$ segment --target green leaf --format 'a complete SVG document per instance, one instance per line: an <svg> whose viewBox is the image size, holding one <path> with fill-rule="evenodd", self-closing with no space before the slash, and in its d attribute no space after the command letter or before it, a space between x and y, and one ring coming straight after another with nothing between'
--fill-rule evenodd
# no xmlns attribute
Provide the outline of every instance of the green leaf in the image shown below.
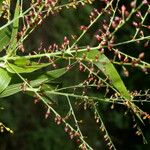
<svg viewBox="0 0 150 150"><path fill-rule="evenodd" d="M5 0L0 0L0 18L2 13L3 13L2 10L2 2Z"/></svg>
<svg viewBox="0 0 150 150"><path fill-rule="evenodd" d="M4 47L5 47L9 44L11 37L11 27L9 26L5 28L0 31L0 53L2 51Z"/></svg>
<svg viewBox="0 0 150 150"><path fill-rule="evenodd" d="M3 0L0 0L0 6L2 4Z"/></svg>
<svg viewBox="0 0 150 150"><path fill-rule="evenodd" d="M64 74L65 74L66 70L66 68L60 68L62 69L57 69L50 71L47 72L43 75L38 78L39 79L33 80L31 81L30 84L32 87L36 87L44 83L50 82L51 81L60 77ZM17 93L21 91L22 91L21 87L23 83L17 83L19 84L14 84L10 85L0 94L0 98L7 97Z"/></svg>
<svg viewBox="0 0 150 150"><path fill-rule="evenodd" d="M131 100L131 97L122 80L115 67L114 66L107 57L103 54L102 54L97 50L93 50L89 52L84 52L86 54L86 58L88 61L92 61L105 75L109 77L110 81L111 81L113 86L118 90L122 97L123 97L128 100ZM96 55L99 59L96 62ZM82 53L83 55L83 52L79 54L80 57Z"/></svg>
<svg viewBox="0 0 150 150"><path fill-rule="evenodd" d="M107 57L103 54L102 54L97 50L93 50L89 52L84 52L85 55L86 53L86 60L88 61L92 61L105 75L109 77L110 81L111 81L113 86L117 89L120 94L125 100L129 100L131 102L130 105L131 105L130 107L133 111L134 113L135 108L141 112L143 111L141 110L133 103L132 102L132 96L131 98L130 94L127 89L122 80L115 67L114 66ZM143 124L144 124L143 120L141 118L140 114L139 114L135 112L136 115ZM81 53L78 53L78 57L82 58L83 52L79 52ZM96 55L99 59L97 61L95 60L96 58L95 59Z"/></svg>
<svg viewBox="0 0 150 150"><path fill-rule="evenodd" d="M65 69L67 68L59 68L61 69L57 69L46 72L45 74L40 76L40 78L47 78L48 77L52 80L53 80L60 77L65 74L67 70Z"/></svg>
<svg viewBox="0 0 150 150"><path fill-rule="evenodd" d="M19 25L19 18L17 19L13 22L13 27L11 36L10 45L7 50L7 53L10 55L15 51L17 50L15 49L17 45L17 36ZM20 15L20 11L19 0L17 0L15 11L14 16L14 18L16 18Z"/></svg>
<svg viewBox="0 0 150 150"><path fill-rule="evenodd" d="M22 83L17 83L19 84L14 84L10 85L0 94L0 98L7 97L17 93L21 91L22 91L21 86L24 84ZM46 79L36 79L38 80L34 80L30 82L30 84L33 88L34 87L38 86L46 81Z"/></svg>
<svg viewBox="0 0 150 150"><path fill-rule="evenodd" d="M51 89L47 91L44 91L44 95L50 99L54 102L56 102L57 104L58 100L58 96L55 94L53 94L50 92L56 88L52 87L51 88Z"/></svg>
<svg viewBox="0 0 150 150"><path fill-rule="evenodd" d="M6 64L5 66L7 70L11 73L17 73L15 72L20 73L30 73L42 68L47 66L50 64L48 63L40 64L36 63L32 63L32 64L28 66L29 65L23 66L18 66L14 64L8 63L10 64Z"/></svg>
<svg viewBox="0 0 150 150"><path fill-rule="evenodd" d="M58 98L59 97L55 94L52 94L49 92L56 89L58 85L44 84L43 84L41 88L42 92L43 90L43 95L49 99L50 99L54 102L57 102Z"/></svg>
<svg viewBox="0 0 150 150"><path fill-rule="evenodd" d="M29 59L21 58L16 60L15 59L14 64L20 67L23 67L29 65L31 62Z"/></svg>
<svg viewBox="0 0 150 150"><path fill-rule="evenodd" d="M11 78L7 71L1 68L0 69L0 93L4 90L6 89L9 84L11 80Z"/></svg>
<svg viewBox="0 0 150 150"><path fill-rule="evenodd" d="M132 100L132 98L126 87L123 82L115 67L114 66L107 57L103 54L102 54L97 50L93 50L89 52L80 52L77 54L77 58L78 57L82 58L83 53L86 54L86 59L84 60L91 61L107 76L108 76L111 81L113 86L117 89L120 94L125 100L129 100L130 104L130 106L129 106L143 124L144 124L143 120L141 118L140 114L144 112L136 106L131 100ZM135 112L135 109L139 111L139 113ZM96 57L100 58L96 61Z"/></svg>

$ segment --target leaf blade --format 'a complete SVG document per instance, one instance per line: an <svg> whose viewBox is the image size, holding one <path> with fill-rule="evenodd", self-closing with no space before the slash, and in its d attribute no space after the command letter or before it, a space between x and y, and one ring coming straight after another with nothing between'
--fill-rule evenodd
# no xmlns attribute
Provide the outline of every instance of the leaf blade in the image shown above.
<svg viewBox="0 0 150 150"><path fill-rule="evenodd" d="M34 80L31 81L30 84L32 87L36 87L43 83L46 83L56 79L60 77L64 74L65 74L66 70L66 68L59 68L61 69L57 69L46 72L45 75L40 76L38 79ZM2 98L7 97L22 91L21 86L23 83L16 83L18 84L13 84L9 86L0 94L0 98Z"/></svg>
<svg viewBox="0 0 150 150"><path fill-rule="evenodd" d="M11 80L11 78L7 71L2 68L0 68L0 93L6 89L9 84Z"/></svg>
<svg viewBox="0 0 150 150"><path fill-rule="evenodd" d="M18 15L19 17L20 13L19 0L17 0L15 11L14 16L14 18L18 18L18 19L16 19L13 23L12 34L11 35L10 44L7 50L8 55L10 55L15 51L17 50L15 50L17 43L17 36L16 38L19 26L19 20Z"/></svg>
<svg viewBox="0 0 150 150"><path fill-rule="evenodd" d="M9 44L11 37L11 29L9 25L8 27L7 27L0 31L0 53L2 51L4 47L5 47Z"/></svg>
<svg viewBox="0 0 150 150"><path fill-rule="evenodd" d="M86 52L80 52L80 54L78 54L78 57L82 58L83 53L87 56L86 57L85 59L88 61L92 61L94 65L95 64L106 76L109 76L110 81L111 79L112 84L119 92L123 98L128 99L126 100L131 100L131 97L119 74L118 73L118 72L114 66L107 57L103 54L102 54L97 50L91 50L93 51ZM98 59L96 62L95 57L98 57Z"/></svg>
<svg viewBox="0 0 150 150"><path fill-rule="evenodd" d="M46 67L50 64L49 63L41 64L35 64L28 66L29 65L24 66L20 66L10 63L8 64L5 65L5 66L7 70L11 73L17 73L15 72L20 73L30 73L40 69L44 67Z"/></svg>

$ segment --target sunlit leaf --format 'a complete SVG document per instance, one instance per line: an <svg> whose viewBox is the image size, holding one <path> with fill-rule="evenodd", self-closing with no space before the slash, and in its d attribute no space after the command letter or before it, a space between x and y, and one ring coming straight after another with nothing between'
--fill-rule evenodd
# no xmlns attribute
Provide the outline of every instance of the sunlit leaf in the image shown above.
<svg viewBox="0 0 150 150"><path fill-rule="evenodd" d="M28 59L21 58L16 60L15 59L14 64L20 67L23 67L30 64L32 62Z"/></svg>
<svg viewBox="0 0 150 150"><path fill-rule="evenodd" d="M97 50L93 50L89 52L84 52L86 55L86 59L92 61L105 75L109 77L109 79L114 87L120 92L121 96L125 98L126 99L130 100L131 98L131 97L128 91L119 74L118 73L118 72L114 66L107 57L103 54L102 54ZM98 57L98 60L96 60L96 57ZM80 55L81 56L82 52Z"/></svg>
<svg viewBox="0 0 150 150"><path fill-rule="evenodd" d="M6 89L9 84L11 80L11 78L7 71L2 68L0 68L0 93L4 90Z"/></svg>

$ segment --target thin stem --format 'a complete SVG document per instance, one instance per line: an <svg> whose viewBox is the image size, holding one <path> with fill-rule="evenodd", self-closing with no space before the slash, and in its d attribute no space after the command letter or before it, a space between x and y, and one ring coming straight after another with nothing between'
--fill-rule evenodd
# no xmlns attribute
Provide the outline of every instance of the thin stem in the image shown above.
<svg viewBox="0 0 150 150"><path fill-rule="evenodd" d="M31 9L33 9L35 5L32 5L32 6L22 13L17 17L13 19L1 27L0 26L0 31L10 25L15 21L20 18L24 17L24 15L28 13Z"/></svg>
<svg viewBox="0 0 150 150"><path fill-rule="evenodd" d="M108 32L110 28L114 18L117 10L118 9L118 5L120 0L117 0L116 6L112 16L110 20L109 26L108 26L107 30Z"/></svg>
<svg viewBox="0 0 150 150"><path fill-rule="evenodd" d="M61 51L55 51L57 52L49 53L37 54L33 55L21 56L12 56L7 58L7 60L12 60L25 59L32 59L36 58L49 57L53 57L58 56L60 55L61 57L62 53ZM111 45L114 47L115 47L131 43L138 41L146 40L150 40L150 36L145 36L147 37L143 37L136 39L129 40L127 41L114 44ZM87 48L80 48L82 49L75 50L73 49L70 51L72 55L73 54L78 52L82 52L87 51ZM103 47L99 46L95 46L97 47L91 47L90 50L98 50L100 48L106 48L109 46L101 46ZM6 60L6 56L2 57L0 57L0 61L4 60L2 61L5 61Z"/></svg>
<svg viewBox="0 0 150 150"><path fill-rule="evenodd" d="M135 39L133 39L126 41L114 44L111 45L114 47L127 44L139 41L146 40L150 40L150 36L144 36L146 37L142 37Z"/></svg>
<svg viewBox="0 0 150 150"><path fill-rule="evenodd" d="M111 139L106 128L101 116L100 115L97 109L96 104L93 105L93 110L97 118L95 119L99 119L101 124L101 130L104 130L105 132L105 136L104 137L106 141L108 140L109 145L107 145L111 148L110 149L114 148L112 149L116 150L116 148Z"/></svg>
<svg viewBox="0 0 150 150"><path fill-rule="evenodd" d="M132 63L122 63L114 61L112 63L114 64L124 66L122 65L128 66L132 66ZM143 67L143 64L136 64L135 67L144 68L142 67L147 68L149 68L150 70L150 65L145 65L145 63Z"/></svg>
<svg viewBox="0 0 150 150"><path fill-rule="evenodd" d="M85 32L86 34L88 30L96 23L98 19L102 16L103 12L99 13L98 16L94 19L95 20L91 22L87 28L87 30L84 30L81 34L71 46L70 49L73 49L76 44L82 39L85 34ZM106 9L112 4L113 0L112 1L108 3L104 9L104 10L108 10Z"/></svg>
<svg viewBox="0 0 150 150"><path fill-rule="evenodd" d="M129 20L135 12L136 12L145 4L141 3L136 9L134 7L128 17L127 16L126 20L122 20L122 21L115 29L111 34L110 37L112 37L119 29L125 25L128 20L129 22Z"/></svg>
<svg viewBox="0 0 150 150"><path fill-rule="evenodd" d="M77 130L82 138L83 140L84 138L81 131L79 126L78 123L77 119L75 114L70 100L68 96L66 96L70 109L72 115L74 119L77 129ZM84 145L88 145L84 142L83 143ZM88 146L89 149L91 150L91 147Z"/></svg>
<svg viewBox="0 0 150 150"><path fill-rule="evenodd" d="M33 88L20 74L10 65L9 64L9 62L7 62L7 63L12 70L19 76L22 81L24 81L24 82L32 91L33 92L35 93L38 98L42 100L42 101L47 107L49 109L55 114L55 116L61 117L62 118L62 122L66 124L70 129L76 132L77 132L71 125L67 123L65 119L64 120L58 112L57 114L57 110L56 112L54 108L53 110L53 106L52 108L48 103L38 92L38 91ZM94 149L90 147L88 143L84 140L83 136L79 136L80 140L87 146L89 150L93 150Z"/></svg>
<svg viewBox="0 0 150 150"><path fill-rule="evenodd" d="M150 8L150 4L148 7L148 9L145 14L144 17L142 17L141 25L143 25L144 22L149 13ZM140 30L140 29L139 27L136 31L134 37L133 35L133 39L135 39Z"/></svg>

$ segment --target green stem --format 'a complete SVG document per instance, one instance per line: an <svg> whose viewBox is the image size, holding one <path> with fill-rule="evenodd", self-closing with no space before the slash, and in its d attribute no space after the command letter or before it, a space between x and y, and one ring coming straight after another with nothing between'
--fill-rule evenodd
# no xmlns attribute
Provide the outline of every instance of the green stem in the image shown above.
<svg viewBox="0 0 150 150"><path fill-rule="evenodd" d="M82 33L71 46L70 49L73 49L76 44L80 41L85 34L86 32L87 34L87 32L95 23L95 21L96 23L98 19L102 16L103 12L99 13L98 16L94 19L95 20L91 22L87 28L87 30L84 30ZM106 9L112 4L113 0L112 1L108 3L106 7L105 6L104 10L108 10Z"/></svg>
<svg viewBox="0 0 150 150"><path fill-rule="evenodd" d="M136 11L137 13L137 9L138 10L145 4L141 3L136 9L134 7L128 17L127 16L126 20L121 20L124 21L120 23L116 29L115 27L115 30L111 33L110 37L112 37L121 27L125 25L128 20L129 22L129 20Z"/></svg>
<svg viewBox="0 0 150 150"><path fill-rule="evenodd" d="M21 14L17 17L13 19L1 27L0 26L0 31L5 28L11 24L16 20L25 16L25 14L27 14L33 7L34 9L34 5L32 6Z"/></svg>
<svg viewBox="0 0 150 150"><path fill-rule="evenodd" d="M113 48L114 47L127 44L139 41L146 40L150 40L150 36L145 36L147 37L143 37L136 39L134 39L122 42L116 44L112 44Z"/></svg>
<svg viewBox="0 0 150 150"><path fill-rule="evenodd" d="M56 115L54 116L59 116L62 120L62 122L66 124L72 131L77 132L71 125L67 123L65 119L62 118L60 114L55 111L56 110L52 108L54 107L51 107L47 101L39 94L37 90L36 90L22 77L14 68L9 65L9 62L6 63L11 67L12 71L13 69L14 71L20 78L27 86L27 88L30 88L30 91L33 91L39 99L43 100L42 101L47 107L49 109ZM86 145L86 148L87 146L89 150L93 150L93 148L84 140L82 136L79 136L80 140Z"/></svg>

